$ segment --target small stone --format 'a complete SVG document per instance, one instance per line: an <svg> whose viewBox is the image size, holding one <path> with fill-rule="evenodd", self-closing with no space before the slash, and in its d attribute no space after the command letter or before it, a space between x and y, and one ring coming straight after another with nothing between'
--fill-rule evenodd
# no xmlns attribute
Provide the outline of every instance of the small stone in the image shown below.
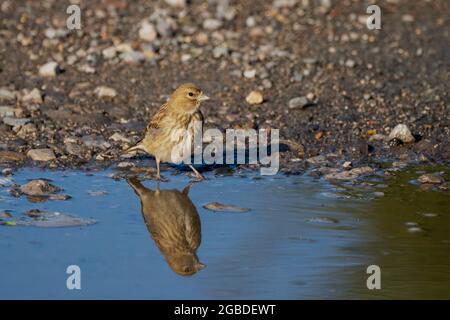
<svg viewBox="0 0 450 320"><path fill-rule="evenodd" d="M323 136L324 132L323 134L323 131L318 131L320 132L317 132L314 136L316 140L320 140Z"/></svg>
<svg viewBox="0 0 450 320"><path fill-rule="evenodd" d="M52 194L48 196L49 201L50 200L59 201L64 201L68 200L72 198L70 195L64 194Z"/></svg>
<svg viewBox="0 0 450 320"><path fill-rule="evenodd" d="M146 60L146 56L143 52L137 51L133 51L129 52L125 52L120 55L120 57L125 63L132 64L137 64L142 62Z"/></svg>
<svg viewBox="0 0 450 320"><path fill-rule="evenodd" d="M134 163L130 162L129 162L124 161L119 163L118 162L117 167L122 169L134 167L135 165Z"/></svg>
<svg viewBox="0 0 450 320"><path fill-rule="evenodd" d="M375 170L373 168L366 166L362 167L355 168L350 171L351 173L359 176L364 175L371 175L375 173Z"/></svg>
<svg viewBox="0 0 450 320"><path fill-rule="evenodd" d="M178 7L185 7L186 5L186 0L165 0L166 3L171 6Z"/></svg>
<svg viewBox="0 0 450 320"><path fill-rule="evenodd" d="M8 211L0 211L0 219L7 219L12 218L11 212L10 214Z"/></svg>
<svg viewBox="0 0 450 320"><path fill-rule="evenodd" d="M0 88L0 101L3 102L14 102L16 99L16 94L4 88Z"/></svg>
<svg viewBox="0 0 450 320"><path fill-rule="evenodd" d="M369 142L376 141L384 141L386 140L386 136L382 134L374 134L369 137Z"/></svg>
<svg viewBox="0 0 450 320"><path fill-rule="evenodd" d="M56 157L52 149L32 149L27 152L27 156L31 158L32 160L37 161L41 161L45 162L50 161L56 159Z"/></svg>
<svg viewBox="0 0 450 320"><path fill-rule="evenodd" d="M295 6L297 2L297 0L274 0L272 6L275 8L290 8Z"/></svg>
<svg viewBox="0 0 450 320"><path fill-rule="evenodd" d="M262 104L264 100L261 92L256 90L251 92L250 93L246 98L247 103L248 103L251 105L257 105Z"/></svg>
<svg viewBox="0 0 450 320"><path fill-rule="evenodd" d="M189 61L190 59L191 61L192 56L189 54L182 54L181 57L181 59L180 59L182 63L185 63Z"/></svg>
<svg viewBox="0 0 450 320"><path fill-rule="evenodd" d="M68 154L80 157L81 155L81 147L75 143L66 143L65 146L66 151Z"/></svg>
<svg viewBox="0 0 450 320"><path fill-rule="evenodd" d="M250 69L252 70L245 70L243 74L245 78L250 79L254 78L256 75L256 70L254 69Z"/></svg>
<svg viewBox="0 0 450 320"><path fill-rule="evenodd" d="M95 191L89 190L88 193L89 195L94 196L103 196L108 194L107 191Z"/></svg>
<svg viewBox="0 0 450 320"><path fill-rule="evenodd" d="M436 174L423 174L425 175L421 175L418 179L419 182L423 184L441 184L445 182L443 178L440 176Z"/></svg>
<svg viewBox="0 0 450 320"><path fill-rule="evenodd" d="M67 58L66 63L69 65L73 65L78 61L78 57L75 55L69 55Z"/></svg>
<svg viewBox="0 0 450 320"><path fill-rule="evenodd" d="M408 128L405 124L399 124L390 132L389 137L389 141L393 141L391 140L397 139L404 143L411 143L415 141L415 139Z"/></svg>
<svg viewBox="0 0 450 320"><path fill-rule="evenodd" d="M36 210L31 210L23 217L15 222L19 226L50 228L73 227L78 227L91 225L96 223L96 221L92 219L88 219L76 216L58 212L45 212L35 209Z"/></svg>
<svg viewBox="0 0 450 320"><path fill-rule="evenodd" d="M49 28L45 30L44 33L47 38L52 39L64 37L68 34L69 31L64 29L59 29Z"/></svg>
<svg viewBox="0 0 450 320"><path fill-rule="evenodd" d="M203 28L209 30L215 30L219 29L222 25L222 23L220 20L214 19L205 19L203 23Z"/></svg>
<svg viewBox="0 0 450 320"><path fill-rule="evenodd" d="M261 27L253 27L252 29L251 27L249 34L251 38L256 38L263 37L265 34L265 32L263 28Z"/></svg>
<svg viewBox="0 0 450 320"><path fill-rule="evenodd" d="M248 18L247 16L246 22L246 26L250 28L255 27L256 25L256 21L254 17L253 16L249 16Z"/></svg>
<svg viewBox="0 0 450 320"><path fill-rule="evenodd" d="M268 79L264 79L262 82L262 84L265 89L269 89L272 88L272 82Z"/></svg>
<svg viewBox="0 0 450 320"><path fill-rule="evenodd" d="M120 43L115 46L115 50L120 53L128 52L132 52L133 50L133 49L130 43Z"/></svg>
<svg viewBox="0 0 450 320"><path fill-rule="evenodd" d="M149 42L153 42L157 37L157 32L153 24L149 23L149 22L144 20L141 25L141 26L139 30L139 38L145 41Z"/></svg>
<svg viewBox="0 0 450 320"><path fill-rule="evenodd" d="M121 142L130 143L130 139L129 139L118 133L114 133L113 135L109 137L109 139L114 141L117 142Z"/></svg>
<svg viewBox="0 0 450 320"><path fill-rule="evenodd" d="M44 77L55 77L59 72L60 74L61 70L57 62L52 61L40 66L39 70L39 74Z"/></svg>
<svg viewBox="0 0 450 320"><path fill-rule="evenodd" d="M434 213L424 213L421 215L427 218L433 218L438 216L438 214Z"/></svg>
<svg viewBox="0 0 450 320"><path fill-rule="evenodd" d="M323 155L319 155L307 159L306 161L310 164L314 165L325 164L327 162L328 162L325 156Z"/></svg>
<svg viewBox="0 0 450 320"><path fill-rule="evenodd" d="M106 142L104 138L100 135L88 135L81 138L82 141L87 147L92 148L99 148L104 150L109 148L111 147L110 143Z"/></svg>
<svg viewBox="0 0 450 320"><path fill-rule="evenodd" d="M200 45L204 45L208 44L209 38L208 39L208 34L204 32L199 32L195 37L195 41Z"/></svg>
<svg viewBox="0 0 450 320"><path fill-rule="evenodd" d="M32 119L26 118L20 118L8 117L4 117L3 119L3 123L10 126L15 127L19 127L24 125L28 123Z"/></svg>
<svg viewBox="0 0 450 320"><path fill-rule="evenodd" d="M291 99L288 103L289 110L290 109L298 109L306 107L309 103L309 100L306 98L308 97L301 96L303 97L298 97Z"/></svg>
<svg viewBox="0 0 450 320"><path fill-rule="evenodd" d="M94 93L100 98L113 98L117 96L117 93L115 89L105 86L99 86L95 88Z"/></svg>
<svg viewBox="0 0 450 320"><path fill-rule="evenodd" d="M407 229L409 233L418 233L423 232L423 229L419 227L410 227Z"/></svg>
<svg viewBox="0 0 450 320"><path fill-rule="evenodd" d="M415 20L413 16L409 14L405 14L403 15L402 16L402 21L404 22L411 23L409 22L414 22L414 20Z"/></svg>
<svg viewBox="0 0 450 320"><path fill-rule="evenodd" d="M308 101L312 101L316 99L316 95L314 93L310 92L306 95L306 99L307 97Z"/></svg>
<svg viewBox="0 0 450 320"><path fill-rule="evenodd" d="M237 9L229 5L229 0L221 0L217 1L216 13L216 17L220 19L225 19L229 21L233 20L237 13Z"/></svg>
<svg viewBox="0 0 450 320"><path fill-rule="evenodd" d="M325 179L328 180L333 180L350 181L356 179L361 176L366 175L372 175L375 171L375 170L367 166L365 167L361 167L352 169L352 170L340 172L335 172L328 174L325 175Z"/></svg>
<svg viewBox="0 0 450 320"><path fill-rule="evenodd" d="M313 58L307 58L303 59L303 62L306 64L312 65L317 63L317 59Z"/></svg>
<svg viewBox="0 0 450 320"><path fill-rule="evenodd" d="M216 202L212 202L205 205L203 207L208 210L216 212L237 212L241 213L250 211L252 209L246 208L244 208L233 205L228 205Z"/></svg>
<svg viewBox="0 0 450 320"><path fill-rule="evenodd" d="M84 65L80 65L77 69L81 72L88 74L95 74L96 72L95 68L94 68L91 66L87 64L82 64Z"/></svg>
<svg viewBox="0 0 450 320"><path fill-rule="evenodd" d="M346 59L345 66L349 68L353 68L356 64L356 62L354 60L350 59L348 59L347 61Z"/></svg>
<svg viewBox="0 0 450 320"><path fill-rule="evenodd" d="M2 162L6 161L6 162L10 161L19 162L25 160L25 156L22 154L17 152L11 151L0 151L0 162Z"/></svg>
<svg viewBox="0 0 450 320"><path fill-rule="evenodd" d="M229 51L227 47L220 46L213 48L213 57L217 59L228 55Z"/></svg>
<svg viewBox="0 0 450 320"><path fill-rule="evenodd" d="M344 161L343 168L346 169L350 169L352 166L352 162L350 161L346 161L345 163Z"/></svg>
<svg viewBox="0 0 450 320"><path fill-rule="evenodd" d="M15 114L14 109L13 107L1 106L0 107L0 117L13 117Z"/></svg>
<svg viewBox="0 0 450 320"><path fill-rule="evenodd" d="M339 223L339 220L335 218L331 217L312 217L314 218L309 218L308 217L307 222L318 223L332 224L336 224Z"/></svg>
<svg viewBox="0 0 450 320"><path fill-rule="evenodd" d="M176 32L177 26L176 21L171 18L166 16L167 17L160 17L156 19L156 29L158 33L161 37L165 37L165 38L173 36Z"/></svg>
<svg viewBox="0 0 450 320"><path fill-rule="evenodd" d="M6 177L7 176L12 176L13 174L13 169L9 168L6 168L1 171L2 175Z"/></svg>
<svg viewBox="0 0 450 320"><path fill-rule="evenodd" d="M23 125L17 133L17 136L23 139L24 139L28 138L26 137L37 132L37 129L35 125L31 123L26 123L28 124Z"/></svg>
<svg viewBox="0 0 450 320"><path fill-rule="evenodd" d="M31 181L24 185L20 187L20 191L23 193L27 195L34 196L44 196L57 192L61 191L61 189L51 184L46 180L41 179L37 179Z"/></svg>
<svg viewBox="0 0 450 320"><path fill-rule="evenodd" d="M377 191L373 193L375 197L379 197L377 198L381 197L384 197L385 193L384 195L384 192Z"/></svg>
<svg viewBox="0 0 450 320"><path fill-rule="evenodd" d="M42 95L39 89L35 88L33 90L23 96L21 100L25 105L30 104L42 104L43 102Z"/></svg>
<svg viewBox="0 0 450 320"><path fill-rule="evenodd" d="M106 48L102 50L102 54L104 58L108 60L113 58L117 55L117 51L115 47L111 46L111 47Z"/></svg>

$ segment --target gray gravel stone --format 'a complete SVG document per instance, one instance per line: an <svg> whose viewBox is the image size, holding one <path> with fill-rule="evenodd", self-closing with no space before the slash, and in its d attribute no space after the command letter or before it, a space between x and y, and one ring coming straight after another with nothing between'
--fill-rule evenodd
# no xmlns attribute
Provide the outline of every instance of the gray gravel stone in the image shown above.
<svg viewBox="0 0 450 320"><path fill-rule="evenodd" d="M3 123L10 126L14 127L18 126L22 126L30 122L31 120L28 118L20 118L8 117L4 117L3 119Z"/></svg>
<svg viewBox="0 0 450 320"><path fill-rule="evenodd" d="M411 143L415 141L415 139L408 128L405 124L399 124L390 132L389 136L389 140L397 139L401 140L404 143Z"/></svg>
<svg viewBox="0 0 450 320"><path fill-rule="evenodd" d="M31 158L32 160L37 161L41 161L45 162L50 161L56 159L56 157L52 149L32 149L27 152L27 156Z"/></svg>
<svg viewBox="0 0 450 320"><path fill-rule="evenodd" d="M290 109L297 109L306 107L309 103L308 99L306 97L302 96L303 97L298 97L294 98L289 101L288 105Z"/></svg>

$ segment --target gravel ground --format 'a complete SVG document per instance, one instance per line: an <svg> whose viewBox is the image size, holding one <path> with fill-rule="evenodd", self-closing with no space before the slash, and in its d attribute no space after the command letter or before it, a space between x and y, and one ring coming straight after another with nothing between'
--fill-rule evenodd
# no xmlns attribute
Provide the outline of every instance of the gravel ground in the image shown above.
<svg viewBox="0 0 450 320"><path fill-rule="evenodd" d="M214 0L204 1L162 0L158 1L140 0L40 1L2 0L0 10L0 169L29 165L59 168L85 168L91 166L106 166L121 162L120 153L139 139L146 122L177 85L193 81L214 99L202 106L207 127L228 128L277 128L286 147L281 155L282 172L299 173L309 166L362 166L383 161L410 163L448 162L450 158L449 130L450 118L449 96L450 50L450 2L446 0L424 1L391 0L378 2L382 12L382 30L369 30L366 26L366 7L374 1L291 0L255 1ZM80 3L82 30L68 30L66 8L71 3ZM245 98L253 91L260 91L264 102L252 105ZM404 124L395 133L391 131L399 124Z"/></svg>

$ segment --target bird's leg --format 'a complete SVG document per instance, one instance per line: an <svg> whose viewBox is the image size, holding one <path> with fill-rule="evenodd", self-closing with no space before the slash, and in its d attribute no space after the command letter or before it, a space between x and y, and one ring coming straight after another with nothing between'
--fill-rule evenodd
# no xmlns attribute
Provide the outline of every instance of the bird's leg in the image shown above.
<svg viewBox="0 0 450 320"><path fill-rule="evenodd" d="M155 192L156 195L159 195L160 193L160 182L158 179L157 184L157 186Z"/></svg>
<svg viewBox="0 0 450 320"><path fill-rule="evenodd" d="M203 175L199 174L201 173L199 172L191 165L188 166L193 170L193 171L195 175L196 179L200 181L205 179Z"/></svg>
<svg viewBox="0 0 450 320"><path fill-rule="evenodd" d="M156 177L159 182L161 180L160 171L160 161L157 157L156 159L157 173L157 177Z"/></svg>
<svg viewBox="0 0 450 320"><path fill-rule="evenodd" d="M160 160L157 158L156 157L157 173L156 180L159 181L167 182L168 180L162 177L161 178L160 171Z"/></svg>

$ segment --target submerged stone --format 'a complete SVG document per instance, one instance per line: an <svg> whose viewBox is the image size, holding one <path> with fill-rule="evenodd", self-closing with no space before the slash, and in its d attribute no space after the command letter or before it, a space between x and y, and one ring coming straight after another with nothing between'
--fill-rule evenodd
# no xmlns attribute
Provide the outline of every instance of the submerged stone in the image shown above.
<svg viewBox="0 0 450 320"><path fill-rule="evenodd" d="M29 226L46 228L69 227L76 227L92 225L98 222L93 219L89 219L63 213L57 212L48 212L37 210L30 210L23 217L13 222L15 222L17 226Z"/></svg>
<svg viewBox="0 0 450 320"><path fill-rule="evenodd" d="M61 191L61 189L51 184L46 180L40 179L36 179L38 180L33 180L24 185L20 187L20 191L23 193L27 195L34 196L44 196L49 195L56 192Z"/></svg>
<svg viewBox="0 0 450 320"><path fill-rule="evenodd" d="M232 205L228 205L217 202L212 202L203 206L205 209L216 212L247 212L251 210L252 209L246 208L244 208Z"/></svg>

